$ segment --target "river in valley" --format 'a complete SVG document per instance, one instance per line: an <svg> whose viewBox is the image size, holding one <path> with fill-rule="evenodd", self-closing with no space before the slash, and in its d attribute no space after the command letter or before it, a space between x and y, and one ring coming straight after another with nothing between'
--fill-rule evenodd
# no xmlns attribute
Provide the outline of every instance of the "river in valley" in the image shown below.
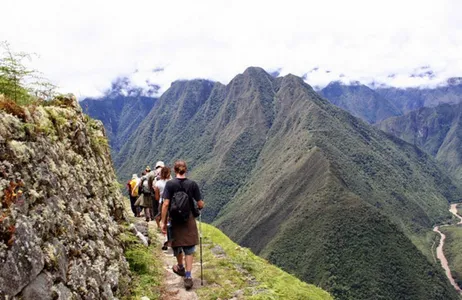
<svg viewBox="0 0 462 300"><path fill-rule="evenodd" d="M456 283L452 276L448 263L443 251L444 243L446 237L439 229L440 226L437 226L432 230L436 232L441 236L439 245L438 245L436 253L437 253L437 257L440 261L443 268L450 282L459 293L461 293L462 291ZM457 225L462 224L462 217L457 214L457 204L451 204L450 208L450 212L454 214L460 220L457 224ZM449 226L447 225L442 225L445 226Z"/></svg>

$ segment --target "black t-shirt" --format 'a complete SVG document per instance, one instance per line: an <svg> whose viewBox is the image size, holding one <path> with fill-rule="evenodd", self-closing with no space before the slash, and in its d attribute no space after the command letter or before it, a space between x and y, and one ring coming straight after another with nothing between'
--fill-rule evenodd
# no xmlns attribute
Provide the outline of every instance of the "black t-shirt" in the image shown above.
<svg viewBox="0 0 462 300"><path fill-rule="evenodd" d="M202 197L198 186L196 182L193 181L186 178L184 179L180 179L177 178L167 181L162 197L163 199L167 199L171 200L173 196L173 194L177 192L178 191L182 190L181 186L190 198L197 202L197 201L202 200ZM180 187L180 183L181 181L181 185Z"/></svg>

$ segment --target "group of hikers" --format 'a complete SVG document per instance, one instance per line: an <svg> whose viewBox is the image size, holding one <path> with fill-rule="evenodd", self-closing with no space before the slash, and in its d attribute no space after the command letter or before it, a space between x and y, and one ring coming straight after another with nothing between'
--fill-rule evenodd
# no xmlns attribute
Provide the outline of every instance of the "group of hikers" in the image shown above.
<svg viewBox="0 0 462 300"><path fill-rule="evenodd" d="M177 264L172 267L173 272L178 275L184 277L184 285L187 290L192 289L193 283L191 274L195 247L198 243L199 237L195 217L199 217L200 211L204 206L202 196L197 183L190 179L186 178L187 167L186 162L182 160L177 160L174 165L175 178L172 178L170 168L160 161L155 164L154 171L147 166L139 178L137 174L133 174L132 179L128 181L127 187L130 198L131 209L135 217L142 217L143 210L146 222L155 221L159 230L165 235L166 239L162 247L163 250L167 250L169 245L172 249L173 253L177 260Z"/></svg>

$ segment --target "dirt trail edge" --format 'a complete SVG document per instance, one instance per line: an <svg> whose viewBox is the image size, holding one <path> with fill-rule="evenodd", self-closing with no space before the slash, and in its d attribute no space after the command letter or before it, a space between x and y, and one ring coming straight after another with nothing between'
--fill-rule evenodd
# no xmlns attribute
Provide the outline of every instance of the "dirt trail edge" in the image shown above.
<svg viewBox="0 0 462 300"><path fill-rule="evenodd" d="M440 242L437 248L437 257L441 262L441 264L450 282L459 293L461 293L462 291L456 283L453 277L452 276L448 263L443 251L444 243L444 241L446 237L440 230L439 232L439 226L435 226L437 227L434 227L433 231L439 233L441 237ZM457 204L451 204L450 210L449 211L455 215L455 216L461 220L457 225L462 224L462 217L457 214ZM446 226L448 225L444 225L442 226Z"/></svg>
<svg viewBox="0 0 462 300"><path fill-rule="evenodd" d="M193 280L193 288L188 291L185 290L184 285L184 278L177 275L172 271L172 267L177 263L176 259L173 255L173 250L169 247L168 250L162 251L163 254L161 258L163 262L163 266L165 273L163 288L164 292L160 299L167 300L194 300L199 299L195 291L197 289L201 287L200 271L199 250L199 246L196 246L196 250L197 254L194 258L192 274ZM151 227L152 231L156 233L156 241L160 248L165 239L163 234L157 230L157 227L154 222L150 222L149 225Z"/></svg>

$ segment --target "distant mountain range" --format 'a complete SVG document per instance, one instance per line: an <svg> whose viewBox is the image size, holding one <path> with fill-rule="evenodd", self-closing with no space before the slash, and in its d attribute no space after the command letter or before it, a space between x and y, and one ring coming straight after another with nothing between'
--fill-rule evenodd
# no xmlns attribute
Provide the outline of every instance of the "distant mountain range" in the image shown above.
<svg viewBox="0 0 462 300"><path fill-rule="evenodd" d="M447 80L447 85L434 88L409 88L403 89L390 87L388 88L380 88L376 89L376 92L393 103L398 108L404 113L424 107L434 107L442 103L455 104L462 102L462 78L451 78Z"/></svg>
<svg viewBox="0 0 462 300"><path fill-rule="evenodd" d="M207 205L203 218L217 225L235 240L304 280L327 289L338 299L402 299L404 294L409 299L457 299L457 295L433 260L430 248L434 240L426 239L433 224L448 219L447 202L459 199L461 191L431 157L417 147L386 134L324 100L300 78L292 75L275 78L259 68L249 68L226 85L205 80L177 81L147 110L146 116L139 115L129 134L112 136L118 146L114 158L120 179L124 179L161 159L171 165L175 159L182 158L189 163L191 177L200 183ZM356 113L367 115L371 123L403 111L394 102L380 103L385 97L373 90L359 86L347 88L334 83L324 91L326 97L335 95L338 102L355 109L346 99L353 97L359 107L365 103L374 113L358 107ZM111 124L117 113L102 116L104 125ZM139 97L123 102L128 112L137 111L129 108ZM118 110L120 118L128 117ZM363 93L369 96L362 100Z"/></svg>
<svg viewBox="0 0 462 300"><path fill-rule="evenodd" d="M335 105L350 112L351 114L364 120L372 124L390 117L402 115L402 111L393 103L377 92L362 84L345 85L338 81L330 83L318 93Z"/></svg>
<svg viewBox="0 0 462 300"><path fill-rule="evenodd" d="M408 112L424 107L434 107L442 103L455 104L462 102L462 78L452 78L447 81L447 85L434 88L409 88L381 87L374 89L368 87L360 83L346 84L339 82L332 82L320 91L319 94L326 98L332 103L348 111L355 116L359 117L372 124L379 122L390 117L402 115Z"/></svg>
<svg viewBox="0 0 462 300"><path fill-rule="evenodd" d="M423 149L424 149L438 160L446 169L452 173L459 182L462 180L462 103L453 105L443 104L430 108L426 107L413 111L403 116L388 119L378 124L379 128Z"/></svg>

